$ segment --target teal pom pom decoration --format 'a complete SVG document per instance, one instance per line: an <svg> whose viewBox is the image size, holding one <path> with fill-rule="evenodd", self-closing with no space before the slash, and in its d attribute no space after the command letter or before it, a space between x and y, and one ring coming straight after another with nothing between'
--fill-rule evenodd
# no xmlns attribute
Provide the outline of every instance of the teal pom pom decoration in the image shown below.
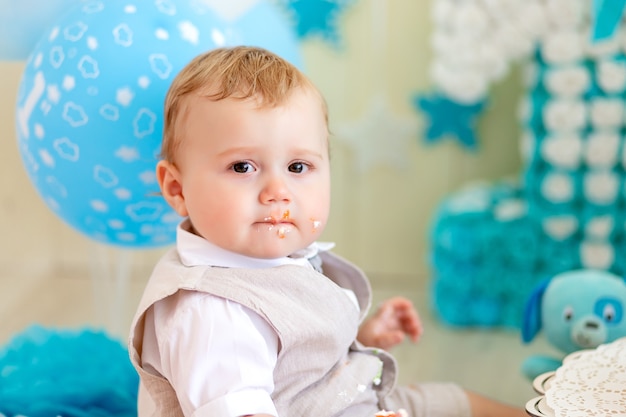
<svg viewBox="0 0 626 417"><path fill-rule="evenodd" d="M48 329L38 326L33 326L13 338L0 352L0 414L5 416L46 417L56 416L71 417L135 417L137 413L137 397L139 378L130 361L125 347L102 332L89 330L61 331Z"/></svg>

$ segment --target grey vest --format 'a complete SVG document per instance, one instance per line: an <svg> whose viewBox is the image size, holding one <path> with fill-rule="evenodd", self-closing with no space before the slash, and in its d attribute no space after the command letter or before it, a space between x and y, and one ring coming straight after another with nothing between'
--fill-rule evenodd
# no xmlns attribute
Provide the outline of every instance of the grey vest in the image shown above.
<svg viewBox="0 0 626 417"><path fill-rule="evenodd" d="M189 267L182 265L176 251L171 249L157 265L145 291L132 325L129 343L131 360L138 371L143 385L155 403L157 416L183 416L174 389L166 379L141 367L142 338L145 313L155 303L167 297L175 297L183 291L202 291L237 302L253 310L268 322L277 333L279 340L279 351L274 374L275 389L272 397L280 417L337 416L372 417L378 409L385 408L384 398L395 386L395 360L385 351L364 347L355 341L359 325L369 309L371 291L366 278L358 268L337 256L327 252L321 254L324 275L310 269L291 265L265 269L223 268L203 266ZM357 297L360 307L360 313L349 298L341 288L351 289ZM206 375L219 383L219 376Z"/></svg>

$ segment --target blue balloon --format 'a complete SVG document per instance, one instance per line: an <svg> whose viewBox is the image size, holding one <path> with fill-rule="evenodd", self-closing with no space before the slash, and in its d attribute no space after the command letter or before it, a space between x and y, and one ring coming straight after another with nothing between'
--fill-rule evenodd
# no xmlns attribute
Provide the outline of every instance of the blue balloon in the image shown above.
<svg viewBox="0 0 626 417"><path fill-rule="evenodd" d="M0 60L26 60L46 28L54 22L71 7L82 0L22 0L18 1L12 0L0 0L0 44Z"/></svg>
<svg viewBox="0 0 626 417"><path fill-rule="evenodd" d="M235 19L226 20L197 0L135 0L123 2L98 0L81 3L66 14L41 39L30 56L20 82L16 111L18 146L29 177L48 207L70 226L96 241L124 247L157 247L172 243L175 238L175 229L180 219L160 195L154 171L161 145L163 100L174 75L194 56L216 47L243 44L265 47L297 65L301 64L297 37L276 7L260 0Z"/></svg>

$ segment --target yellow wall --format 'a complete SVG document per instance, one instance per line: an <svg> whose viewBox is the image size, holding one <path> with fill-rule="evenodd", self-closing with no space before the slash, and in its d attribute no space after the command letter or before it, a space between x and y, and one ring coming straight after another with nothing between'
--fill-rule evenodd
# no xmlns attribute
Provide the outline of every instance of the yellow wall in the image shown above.
<svg viewBox="0 0 626 417"><path fill-rule="evenodd" d="M380 275L414 275L421 283L428 279L426 259L428 247L428 228L436 207L445 196L471 180L490 180L518 174L520 169L518 145L519 131L515 116L520 90L517 74L511 74L503 84L494 87L490 107L481 120L479 128L481 139L479 153L468 153L450 140L431 146L425 145L420 136L424 120L413 110L410 100L413 93L429 89L428 67L430 56L430 3L425 0L388 0L387 43L382 57L372 56L372 0L360 0L342 16L341 34L345 43L340 50L318 40L305 41L303 50L306 71L326 96L331 111L331 128L360 118L369 99L384 84L392 110L400 117L415 119L419 129L410 148L410 168L403 170L378 166L362 174L356 169L353 150L343 142L335 139L332 146L334 179L332 218L323 238L337 242L336 251L360 265L368 272ZM0 202L1 257L2 279L11 279L17 271L47 271L57 273L70 269L84 269L89 274L90 249L97 245L65 225L46 208L26 176L16 144L14 125L14 102L24 62L0 62L0 174L3 186ZM162 250L134 250L133 262L149 265L161 254Z"/></svg>

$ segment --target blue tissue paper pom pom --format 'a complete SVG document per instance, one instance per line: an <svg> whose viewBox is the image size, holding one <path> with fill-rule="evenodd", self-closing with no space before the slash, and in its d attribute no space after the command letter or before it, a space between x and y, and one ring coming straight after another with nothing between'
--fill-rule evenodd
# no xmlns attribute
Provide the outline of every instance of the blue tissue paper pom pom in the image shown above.
<svg viewBox="0 0 626 417"><path fill-rule="evenodd" d="M69 331L57 331L34 326L13 338L0 352L0 413L7 417L21 416L32 417L49 417L53 416L74 417L135 417L137 413L137 397L139 378L129 359L126 348L119 342L108 337L105 333L91 330Z"/></svg>

